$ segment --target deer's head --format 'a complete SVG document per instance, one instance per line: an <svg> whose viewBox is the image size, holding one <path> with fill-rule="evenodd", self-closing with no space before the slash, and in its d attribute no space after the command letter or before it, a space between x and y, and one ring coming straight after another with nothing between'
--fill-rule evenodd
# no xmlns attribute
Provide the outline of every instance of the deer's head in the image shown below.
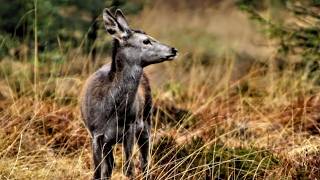
<svg viewBox="0 0 320 180"><path fill-rule="evenodd" d="M177 49L161 43L150 36L141 31L132 30L129 26L127 21L121 10L117 10L114 17L108 9L104 9L103 14L103 19L106 30L119 44L119 48L117 53L120 53L128 63L141 65L143 67L148 65L162 62L168 60L174 59L177 55Z"/></svg>

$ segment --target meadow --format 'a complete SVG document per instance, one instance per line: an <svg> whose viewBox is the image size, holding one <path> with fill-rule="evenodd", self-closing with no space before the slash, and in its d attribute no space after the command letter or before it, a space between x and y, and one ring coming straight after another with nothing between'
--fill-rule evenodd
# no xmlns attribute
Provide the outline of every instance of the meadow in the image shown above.
<svg viewBox="0 0 320 180"><path fill-rule="evenodd" d="M137 29L141 29L162 42L175 46L179 51L179 59L145 68L153 89L154 107L152 133L151 163L149 173L154 179L316 179L320 177L320 135L320 88L316 74L311 77L308 69L300 70L292 63L277 59L279 42L269 38L261 32L261 27L250 19L248 14L242 11L231 1L225 1L214 4L206 5L187 3L178 3L174 6L159 2L145 7L139 13L128 17L130 24ZM91 179L93 171L91 155L91 139L82 121L78 102L81 89L87 77L104 64L111 61L110 52L107 48L98 49L95 64L91 60L89 54L82 53L79 48L68 49L62 42L55 52L39 53L35 47L25 47L26 51L32 51L31 56L21 51L18 56L5 56L0 61L0 179ZM123 158L122 146L118 145L115 152L116 164L112 179L126 179L122 174ZM101 26L96 44L112 41ZM142 179L136 159L136 176ZM262 15L269 16L270 11L265 11ZM320 73L316 69L313 74Z"/></svg>

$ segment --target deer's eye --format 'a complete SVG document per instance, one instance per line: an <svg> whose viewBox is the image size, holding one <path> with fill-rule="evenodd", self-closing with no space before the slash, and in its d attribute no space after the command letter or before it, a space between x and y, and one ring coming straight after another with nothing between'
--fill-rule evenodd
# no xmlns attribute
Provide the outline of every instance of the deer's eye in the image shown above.
<svg viewBox="0 0 320 180"><path fill-rule="evenodd" d="M151 42L149 39L145 39L144 41L143 39L143 44L147 45L152 43Z"/></svg>

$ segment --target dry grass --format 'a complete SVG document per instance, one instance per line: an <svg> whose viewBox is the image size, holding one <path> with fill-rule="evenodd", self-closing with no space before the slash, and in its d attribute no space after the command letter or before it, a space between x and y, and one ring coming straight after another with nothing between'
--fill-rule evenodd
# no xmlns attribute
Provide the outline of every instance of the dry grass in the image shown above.
<svg viewBox="0 0 320 180"><path fill-rule="evenodd" d="M140 27L158 39L177 46L181 53L179 58L175 61L147 68L152 83L156 108L154 115L153 132L152 162L149 173L156 179L212 179L217 178L228 179L273 179L279 177L285 179L314 178L319 177L319 143L320 101L319 86L303 72L295 72L288 66L282 71L276 70L273 52L274 46L259 47L249 39L269 44L250 24L243 14L231 7L225 6L192 11L183 9L175 10L165 7L148 7L131 21L135 27ZM91 157L90 138L82 123L78 107L78 92L88 74L85 67L88 61L87 57L76 52L61 55L66 61L62 63L50 63L40 57L37 86L35 91L34 76L31 63L14 59L3 59L0 63L0 126L0 179L89 179L93 171ZM117 165L113 179L125 178L121 175L122 155L121 147L116 146ZM105 62L103 54L98 57L97 67ZM241 31L234 32L234 27L241 27ZM228 16L224 16L225 12L230 12Z"/></svg>

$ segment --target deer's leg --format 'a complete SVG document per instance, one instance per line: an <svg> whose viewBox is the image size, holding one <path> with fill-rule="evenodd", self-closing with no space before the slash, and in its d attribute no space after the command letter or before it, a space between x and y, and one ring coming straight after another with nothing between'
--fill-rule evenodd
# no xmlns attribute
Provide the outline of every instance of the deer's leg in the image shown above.
<svg viewBox="0 0 320 180"><path fill-rule="evenodd" d="M113 145L115 144L110 141L112 140L106 139L106 137L105 137L103 142L102 153L101 171L101 179L110 179L112 174L112 171L115 165L114 161L113 150Z"/></svg>
<svg viewBox="0 0 320 180"><path fill-rule="evenodd" d="M101 168L102 154L102 136L95 136L93 137L92 148L93 153L94 169L94 173L93 178L96 179L100 179L101 177Z"/></svg>
<svg viewBox="0 0 320 180"><path fill-rule="evenodd" d="M125 132L124 136L123 137L123 145L125 153L125 160L124 169L124 174L128 177L133 177L134 175L134 165L132 157L132 153L134 144L134 125L132 125L128 127L128 128Z"/></svg>
<svg viewBox="0 0 320 180"><path fill-rule="evenodd" d="M148 163L149 151L149 147L150 139L149 141L150 135L150 127L145 121L145 123L142 129L138 132L136 134L137 143L139 147L140 151L140 160L141 168L144 174L144 177L147 177Z"/></svg>

